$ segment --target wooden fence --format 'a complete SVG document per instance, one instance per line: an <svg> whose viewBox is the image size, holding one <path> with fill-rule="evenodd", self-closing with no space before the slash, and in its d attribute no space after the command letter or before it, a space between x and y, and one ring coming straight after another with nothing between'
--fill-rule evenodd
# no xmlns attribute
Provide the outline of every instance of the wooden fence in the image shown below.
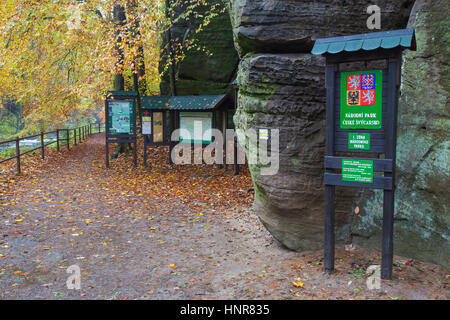
<svg viewBox="0 0 450 320"><path fill-rule="evenodd" d="M40 150L42 159L45 159L45 147L56 143L57 152L60 152L63 147L70 151L70 143L74 146L86 139L92 134L99 133L104 129L104 124L98 123L92 123L87 125L75 128L59 129L48 132L42 132L37 134L4 141L0 141L0 145L11 143L15 143L15 155L5 159L0 159L0 164L4 162L16 159L16 170L17 174L21 174L21 156ZM20 141L35 138L40 138L40 146L31 149L21 153L20 148ZM50 134L56 134L56 140L45 143L44 137Z"/></svg>

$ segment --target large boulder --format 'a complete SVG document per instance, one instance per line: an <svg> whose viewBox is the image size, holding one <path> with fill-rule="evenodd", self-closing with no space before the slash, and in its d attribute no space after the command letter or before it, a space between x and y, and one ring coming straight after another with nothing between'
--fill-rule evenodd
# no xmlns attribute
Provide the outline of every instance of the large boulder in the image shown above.
<svg viewBox="0 0 450 320"><path fill-rule="evenodd" d="M280 169L277 175L263 177L260 165L251 165L250 169L255 187L255 210L264 224L274 237L291 249L298 250L318 249L322 247L323 231L323 159L325 143L325 95L324 58L309 55L315 38L370 32L366 26L368 1L356 1L241 0L230 0L230 11L236 48L241 56L238 74L239 94L237 113L234 118L237 128L244 130L261 126L280 130ZM411 107L405 114L400 113L399 150L406 150L399 158L399 174L396 210L396 237L401 233L414 239L429 235L431 241L421 258L429 260L432 255L442 249L430 249L434 245L442 245L448 238L447 203L444 196L438 200L445 188L438 190L442 185L435 183L432 190L432 176L448 185L448 159L447 138L441 134L448 126L443 118L429 118L427 122L440 123L417 129L417 123L423 123L422 114ZM337 241L365 243L379 245L379 230L382 205L380 193L350 188L337 188L336 207ZM382 10L382 31L406 28L413 1L400 1L377 1ZM412 82L406 74L403 86L409 81L411 91L420 86L424 92L433 83L424 84L426 65L414 65L422 61L407 59L405 61L405 72L408 68L421 70L423 77ZM421 99L416 108L423 107L426 100L431 109L429 97L434 92L444 104L449 93L435 87L432 91L423 96L419 90L414 95L421 94ZM414 151L410 151L413 132L422 136L413 142L422 145ZM414 256L412 250L406 251L396 241L396 252ZM413 212L407 221L400 217L398 212ZM409 103L408 92L403 92L402 103ZM427 199L424 205L417 210L413 210L422 199ZM431 45L431 41L422 39L419 31L418 46L427 41ZM361 208L359 216L353 213L356 206ZM402 121L409 121L411 125L402 128ZM413 241L408 243L409 248L418 248ZM432 65L435 71L439 62L435 60ZM440 81L436 70L433 81ZM428 134L432 128L437 128L434 135ZM419 161L407 164L415 156ZM420 227L426 223L429 230ZM412 172L407 165L416 167ZM408 157L411 152L416 155L412 158ZM422 54L422 59L427 59L426 55ZM418 224L420 217L425 218Z"/></svg>
<svg viewBox="0 0 450 320"><path fill-rule="evenodd" d="M323 166L325 126L323 120L325 116L325 90L323 82L323 58L307 54L295 53L293 54L247 54L241 61L238 77L239 89L239 108L234 118L236 126L241 129L264 127L280 130L280 163L279 172L275 175L261 175L261 165L251 165L250 169L255 188L255 209L263 223L275 238L291 249L304 250L319 248L322 240L323 212ZM337 223L341 229L347 227L347 232L340 232L340 238L348 235L349 221L345 209L353 200L354 190L347 190L344 201L340 202L337 208Z"/></svg>

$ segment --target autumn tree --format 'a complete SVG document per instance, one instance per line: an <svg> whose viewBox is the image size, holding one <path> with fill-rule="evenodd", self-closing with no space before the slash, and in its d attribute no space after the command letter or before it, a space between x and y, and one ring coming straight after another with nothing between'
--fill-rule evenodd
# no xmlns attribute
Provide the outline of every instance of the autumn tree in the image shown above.
<svg viewBox="0 0 450 320"><path fill-rule="evenodd" d="M166 4L166 0L84 0L80 1L68 0L55 1L49 0L3 0L0 9L0 96L10 96L23 106L23 112L28 130L44 129L61 126L76 115L82 117L91 114L93 109L100 107L107 91L116 88L128 90L139 89L139 94L157 94L161 75L169 69L170 65L178 63L182 60L186 50L201 50L195 46L194 36L190 40L172 44L173 49L171 57L161 62L164 50L162 38L176 21L194 19L201 21L194 32L201 32L204 27L224 6L210 6L206 0L172 0ZM180 6L184 8L183 12L176 11ZM163 65L162 71L158 68Z"/></svg>

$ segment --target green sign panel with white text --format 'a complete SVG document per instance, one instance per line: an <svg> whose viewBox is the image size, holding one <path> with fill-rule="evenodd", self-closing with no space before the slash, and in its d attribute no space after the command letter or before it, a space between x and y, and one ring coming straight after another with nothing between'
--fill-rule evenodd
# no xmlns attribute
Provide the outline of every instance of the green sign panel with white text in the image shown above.
<svg viewBox="0 0 450 320"><path fill-rule="evenodd" d="M369 183L373 183L373 161L371 160L342 159L342 181L355 182Z"/></svg>
<svg viewBox="0 0 450 320"><path fill-rule="evenodd" d="M370 71L341 72L340 105L340 129L381 129L382 125L382 70L374 70Z"/></svg>
<svg viewBox="0 0 450 320"><path fill-rule="evenodd" d="M348 136L348 149L351 150L369 150L370 148L370 134L368 133L349 133Z"/></svg>

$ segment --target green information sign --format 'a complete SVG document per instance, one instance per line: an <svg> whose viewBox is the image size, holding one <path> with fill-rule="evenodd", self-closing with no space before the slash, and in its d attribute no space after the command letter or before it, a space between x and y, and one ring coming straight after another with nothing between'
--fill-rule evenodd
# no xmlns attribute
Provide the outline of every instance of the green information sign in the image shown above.
<svg viewBox="0 0 450 320"><path fill-rule="evenodd" d="M373 161L371 160L342 159L342 181L355 182L369 183L373 183Z"/></svg>
<svg viewBox="0 0 450 320"><path fill-rule="evenodd" d="M348 136L348 149L351 150L369 150L370 148L370 134L368 133L349 133Z"/></svg>
<svg viewBox="0 0 450 320"><path fill-rule="evenodd" d="M133 133L134 130L133 125L134 121L133 108L133 101L108 101L109 125L109 133Z"/></svg>
<svg viewBox="0 0 450 320"><path fill-rule="evenodd" d="M381 129L382 125L382 70L374 70L370 71L341 72L340 105L340 129Z"/></svg>
<svg viewBox="0 0 450 320"><path fill-rule="evenodd" d="M212 142L212 130L213 112L180 112L180 129L182 129L180 133L180 142L196 143L209 144Z"/></svg>

